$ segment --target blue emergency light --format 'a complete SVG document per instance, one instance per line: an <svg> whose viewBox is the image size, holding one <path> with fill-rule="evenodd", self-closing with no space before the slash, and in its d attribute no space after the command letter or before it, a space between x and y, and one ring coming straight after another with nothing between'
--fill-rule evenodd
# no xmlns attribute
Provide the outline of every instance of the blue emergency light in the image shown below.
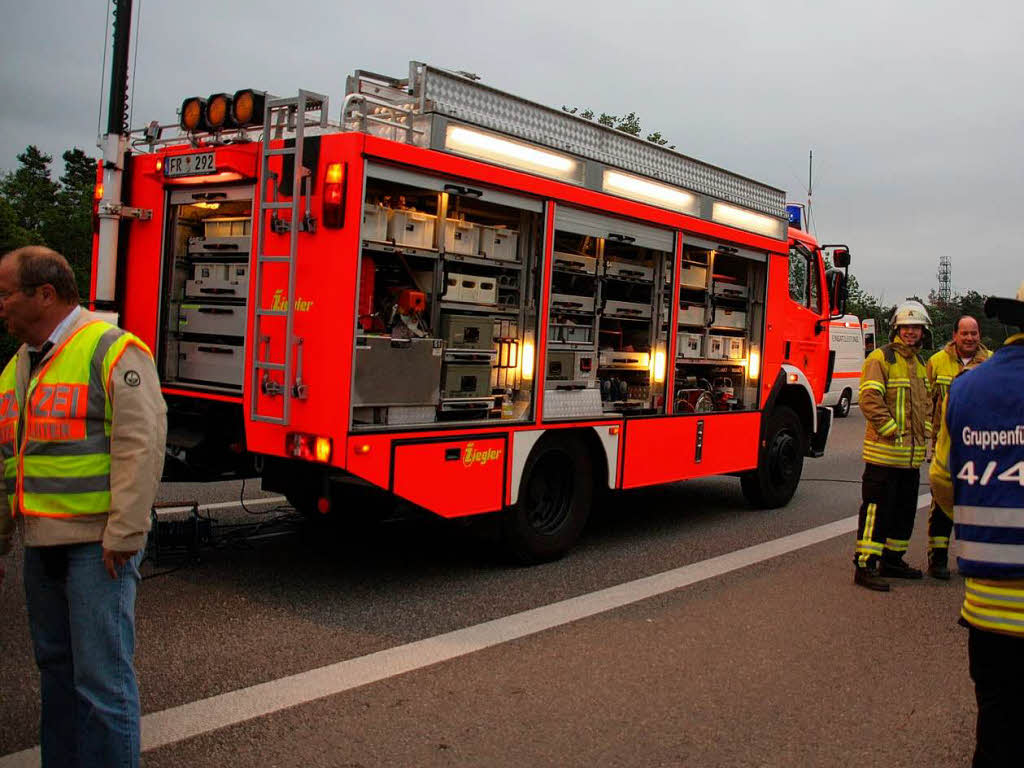
<svg viewBox="0 0 1024 768"><path fill-rule="evenodd" d="M788 204L786 208L789 220L789 226L802 230L803 230L804 206L801 204Z"/></svg>

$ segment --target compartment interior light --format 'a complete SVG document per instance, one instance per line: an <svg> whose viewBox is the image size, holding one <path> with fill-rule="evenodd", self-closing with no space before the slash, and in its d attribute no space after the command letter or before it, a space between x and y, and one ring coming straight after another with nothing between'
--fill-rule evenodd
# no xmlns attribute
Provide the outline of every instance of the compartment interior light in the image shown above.
<svg viewBox="0 0 1024 768"><path fill-rule="evenodd" d="M528 144L504 138L491 133L456 125L449 125L446 131L445 146L448 150L480 159L498 163L529 172L571 181L581 181L581 163L569 156L535 147Z"/></svg>
<svg viewBox="0 0 1024 768"><path fill-rule="evenodd" d="M760 366L760 355L758 350L756 347L752 347L747 361L747 370L748 378L755 381L759 378Z"/></svg>
<svg viewBox="0 0 1024 768"><path fill-rule="evenodd" d="M712 219L719 223L781 240L786 232L786 224L783 220L750 211L736 206L721 202L713 202Z"/></svg>
<svg viewBox="0 0 1024 768"><path fill-rule="evenodd" d="M529 381L533 379L534 375L535 353L535 346L532 336L528 335L524 340L521 358L521 376L524 381Z"/></svg>
<svg viewBox="0 0 1024 768"><path fill-rule="evenodd" d="M652 363L652 378L655 383L662 383L665 381L666 369L666 354L663 348L659 346L655 352Z"/></svg>
<svg viewBox="0 0 1024 768"><path fill-rule="evenodd" d="M671 186L645 180L633 175L614 170L604 170L603 175L603 188L605 192L685 213L694 215L698 214L698 199L696 195Z"/></svg>

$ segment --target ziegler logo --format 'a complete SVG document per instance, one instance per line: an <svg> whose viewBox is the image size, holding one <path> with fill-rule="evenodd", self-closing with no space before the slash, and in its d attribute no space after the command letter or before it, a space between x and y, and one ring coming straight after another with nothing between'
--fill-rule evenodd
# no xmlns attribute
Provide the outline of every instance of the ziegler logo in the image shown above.
<svg viewBox="0 0 1024 768"><path fill-rule="evenodd" d="M471 467L475 464L482 466L486 465L488 462L500 459L503 452L501 449L493 449L475 450L474 443L470 442L466 446L463 458L463 464L467 467Z"/></svg>
<svg viewBox="0 0 1024 768"><path fill-rule="evenodd" d="M283 289L278 289L273 293L271 311L283 311L287 310L287 300L283 295ZM308 312L314 302L305 300L300 297L295 300L294 306L296 311L303 312Z"/></svg>

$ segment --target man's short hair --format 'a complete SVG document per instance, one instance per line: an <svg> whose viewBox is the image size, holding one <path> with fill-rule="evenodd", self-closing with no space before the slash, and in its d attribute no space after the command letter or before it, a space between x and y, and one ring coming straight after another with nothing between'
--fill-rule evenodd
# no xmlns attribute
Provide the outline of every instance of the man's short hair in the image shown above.
<svg viewBox="0 0 1024 768"><path fill-rule="evenodd" d="M20 289L28 295L34 294L35 289L45 284L51 285L59 299L69 304L78 304L80 301L75 274L68 262L61 254L49 248L41 246L27 246L9 252L1 258L13 258L17 260L17 276Z"/></svg>
<svg viewBox="0 0 1024 768"><path fill-rule="evenodd" d="M974 320L977 325L977 320L973 316L964 314L958 317L954 325L954 334L958 333L961 321L968 319ZM980 324L979 329L980 331Z"/></svg>

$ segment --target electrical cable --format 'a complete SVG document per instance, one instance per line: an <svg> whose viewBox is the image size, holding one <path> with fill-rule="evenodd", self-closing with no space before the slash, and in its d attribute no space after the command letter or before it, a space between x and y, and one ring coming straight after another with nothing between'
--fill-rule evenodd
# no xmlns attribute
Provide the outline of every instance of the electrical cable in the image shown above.
<svg viewBox="0 0 1024 768"><path fill-rule="evenodd" d="M101 69L98 112L97 117L97 144L102 137L101 130L103 106L103 95L108 47L109 43L109 36L108 32L111 14L110 5L112 0L108 0L105 18L104 35L104 48Z"/></svg>
<svg viewBox="0 0 1024 768"><path fill-rule="evenodd" d="M129 99L128 126L129 131L133 119L134 99L134 91L137 78L137 59L139 47L139 32L141 25L142 0L138 0L138 10L135 15L135 49L133 59L131 74L131 91Z"/></svg>

